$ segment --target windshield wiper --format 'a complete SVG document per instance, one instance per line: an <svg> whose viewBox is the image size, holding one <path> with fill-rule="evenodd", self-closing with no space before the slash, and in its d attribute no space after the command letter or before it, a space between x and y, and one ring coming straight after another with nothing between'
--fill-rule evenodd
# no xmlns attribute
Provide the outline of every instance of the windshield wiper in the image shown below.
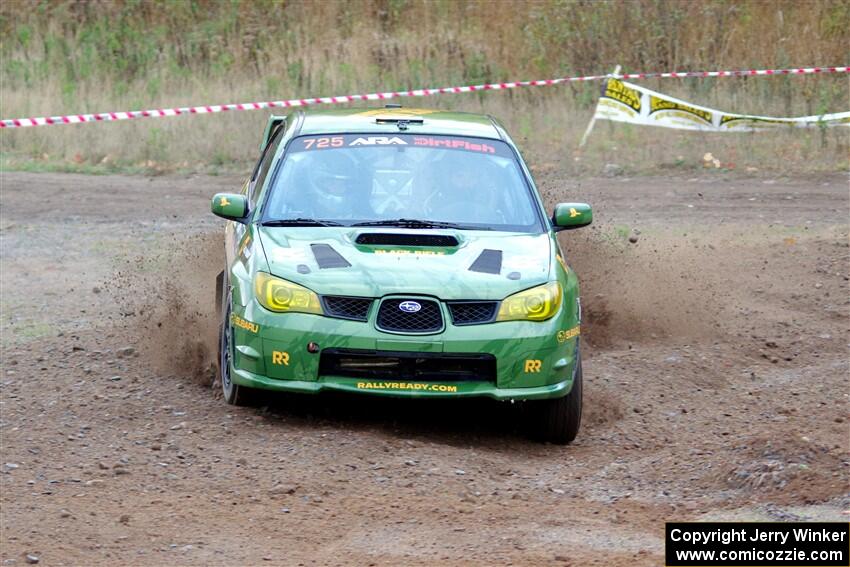
<svg viewBox="0 0 850 567"><path fill-rule="evenodd" d="M354 223L352 226L396 226L406 228L436 228L463 229L461 225L449 222L399 218L401 219L392 219Z"/></svg>
<svg viewBox="0 0 850 567"><path fill-rule="evenodd" d="M343 226L339 223L334 221L303 218L295 218L291 219L277 219L262 221L261 226L274 227L297 226Z"/></svg>

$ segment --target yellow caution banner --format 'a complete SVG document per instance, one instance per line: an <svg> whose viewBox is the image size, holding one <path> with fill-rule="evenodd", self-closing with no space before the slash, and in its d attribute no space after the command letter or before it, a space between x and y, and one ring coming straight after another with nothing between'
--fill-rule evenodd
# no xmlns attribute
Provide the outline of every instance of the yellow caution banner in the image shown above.
<svg viewBox="0 0 850 567"><path fill-rule="evenodd" d="M758 131L783 127L842 126L850 126L850 111L812 116L785 118L730 113L704 107L668 96L616 78L608 78L605 82L594 118L630 123L688 130L715 131Z"/></svg>

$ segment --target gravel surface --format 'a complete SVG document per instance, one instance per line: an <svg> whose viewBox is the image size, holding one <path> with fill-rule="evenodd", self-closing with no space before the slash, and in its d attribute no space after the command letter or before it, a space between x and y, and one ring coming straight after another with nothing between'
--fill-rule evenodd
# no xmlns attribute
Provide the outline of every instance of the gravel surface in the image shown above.
<svg viewBox="0 0 850 567"><path fill-rule="evenodd" d="M848 398L849 309L848 184L846 175L780 179L702 174L682 177L571 179L553 166L537 173L547 203L576 199L594 204L594 227L562 235L569 261L582 280L584 316L585 412L582 429L574 445L561 447L530 442L516 426L517 407L491 402L408 402L349 396L272 396L262 408L227 407L211 383L215 347L214 276L222 268L222 222L209 214L209 196L239 187L239 179L218 177L138 177L0 173L0 365L0 559L3 565L273 565L478 565L662 565L665 520L845 520L850 501Z"/></svg>

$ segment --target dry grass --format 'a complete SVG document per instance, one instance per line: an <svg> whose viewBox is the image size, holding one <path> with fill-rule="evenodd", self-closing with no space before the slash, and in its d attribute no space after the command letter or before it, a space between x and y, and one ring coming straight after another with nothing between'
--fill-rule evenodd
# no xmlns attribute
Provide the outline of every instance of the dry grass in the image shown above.
<svg viewBox="0 0 850 567"><path fill-rule="evenodd" d="M250 101L605 72L619 62L625 71L762 67L847 63L849 2L693 2L645 0L626 2L471 2L399 0L374 0L358 2L230 2L175 1L164 4L110 1L33 3L8 1L0 4L0 116L11 117ZM597 85L570 85L503 92L443 96L404 103L489 112L503 119L535 163L562 162L577 173L596 171L609 161L637 171L659 167L701 167L703 153L710 152L734 168L833 170L847 167L848 130L709 135L602 123L581 156L574 151L595 103ZM0 144L6 168L62 163L70 167L179 169L242 169L253 159L267 112L255 112L1 131ZM646 86L724 110L781 115L799 115L848 109L848 81L845 76L651 81Z"/></svg>

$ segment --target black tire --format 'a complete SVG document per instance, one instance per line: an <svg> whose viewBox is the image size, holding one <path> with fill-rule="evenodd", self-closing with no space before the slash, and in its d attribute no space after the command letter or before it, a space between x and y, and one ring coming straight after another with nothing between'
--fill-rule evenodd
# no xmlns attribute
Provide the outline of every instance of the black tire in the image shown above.
<svg viewBox="0 0 850 567"><path fill-rule="evenodd" d="M222 307L220 312L224 314L221 321L219 337L218 376L218 381L221 386L224 399L229 404L239 406L252 405L255 399L255 390L233 383L231 377L231 328L230 320L231 314L231 299L228 286L222 286Z"/></svg>
<svg viewBox="0 0 850 567"><path fill-rule="evenodd" d="M582 409L582 373L581 358L578 354L573 386L569 394L560 398L531 402L531 417L533 421L533 435L541 440L561 445L566 445L572 442L578 434L580 428Z"/></svg>

